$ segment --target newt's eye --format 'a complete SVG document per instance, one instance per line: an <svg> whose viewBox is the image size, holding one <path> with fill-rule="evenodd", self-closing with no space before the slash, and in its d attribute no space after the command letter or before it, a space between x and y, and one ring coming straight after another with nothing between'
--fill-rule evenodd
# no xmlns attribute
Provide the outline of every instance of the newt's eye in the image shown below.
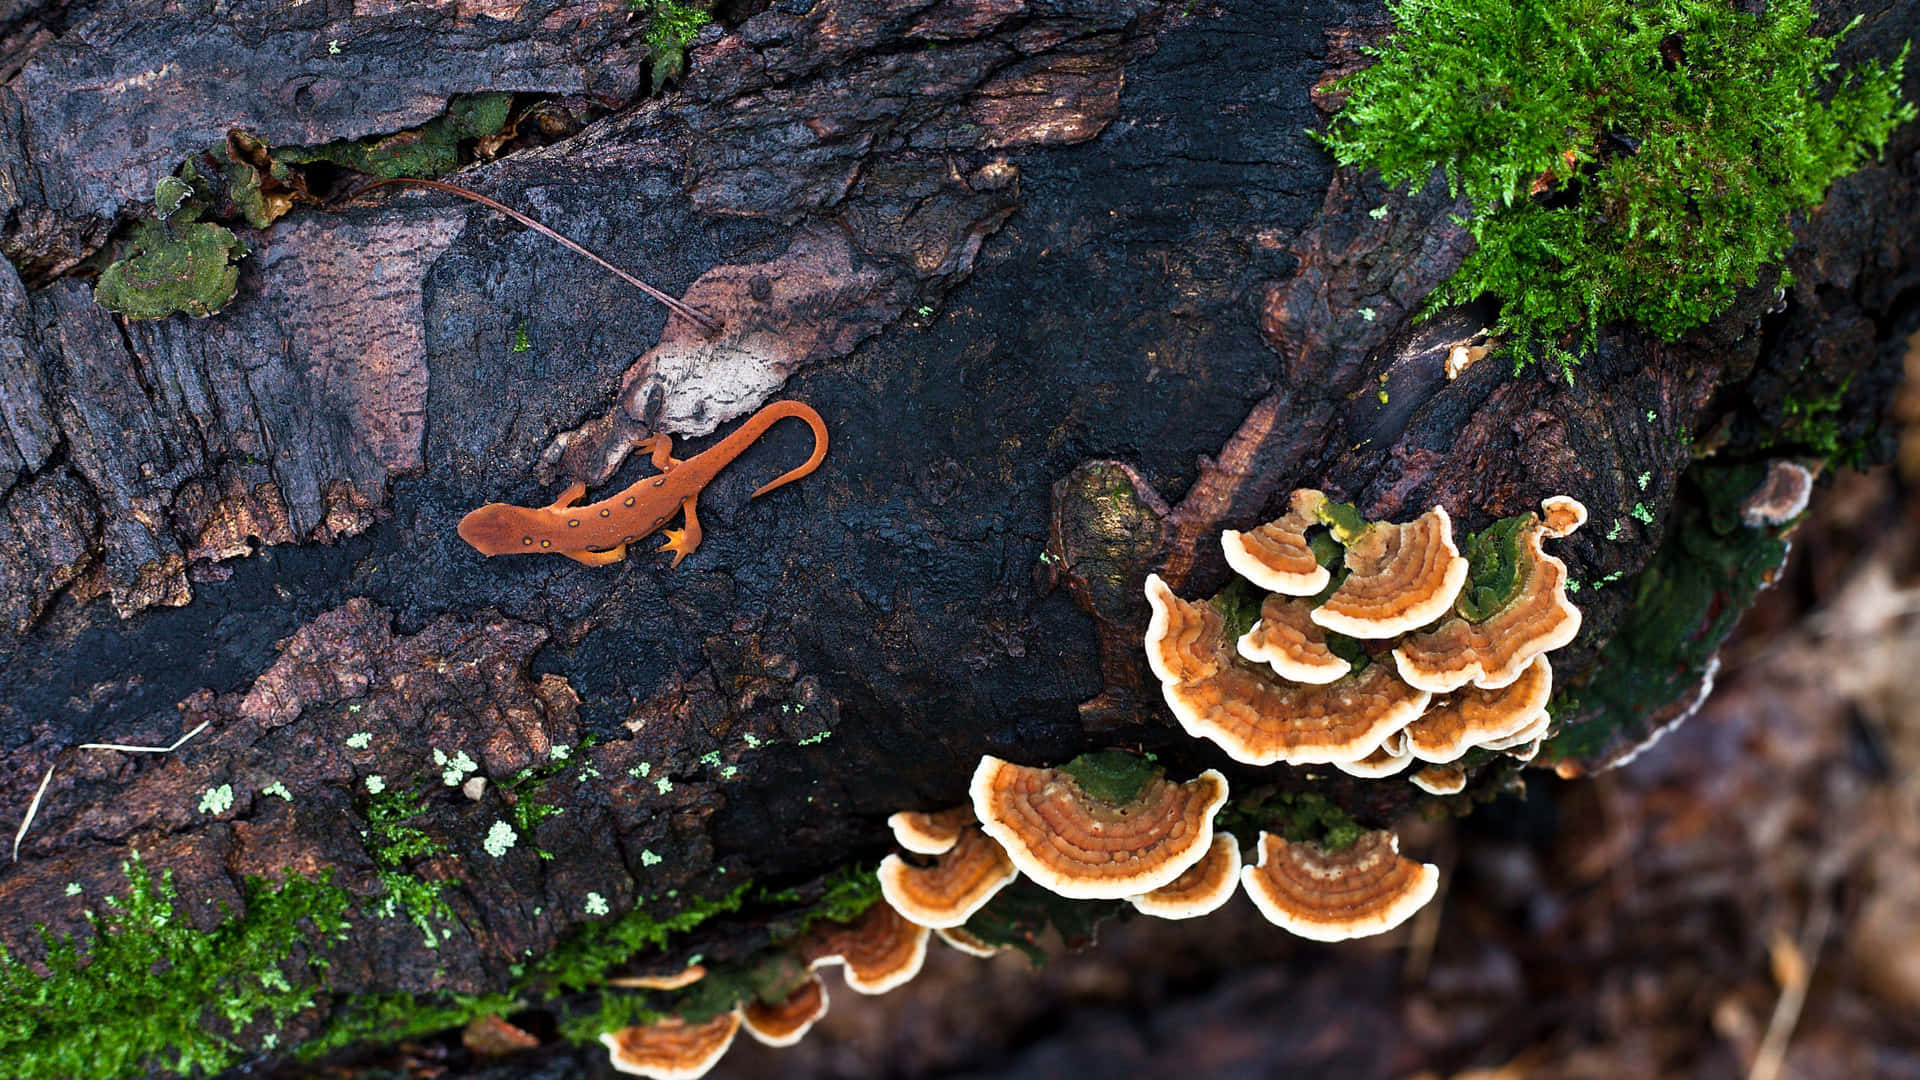
<svg viewBox="0 0 1920 1080"><path fill-rule="evenodd" d="M568 521L568 526L571 528L579 526L580 522L578 519L573 519Z"/></svg>

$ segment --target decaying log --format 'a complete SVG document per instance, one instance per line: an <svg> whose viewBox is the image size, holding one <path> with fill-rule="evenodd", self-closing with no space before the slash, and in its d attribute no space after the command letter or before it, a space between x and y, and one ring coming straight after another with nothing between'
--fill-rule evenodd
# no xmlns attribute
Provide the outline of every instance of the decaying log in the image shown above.
<svg viewBox="0 0 1920 1080"><path fill-rule="evenodd" d="M85 934L81 902L118 890L129 853L171 873L200 925L243 907L246 877L327 873L356 903L358 933L325 945L327 991L278 1046L324 1030L329 1008L366 993L493 992L598 915L818 880L886 851L886 814L955 804L982 753L1040 765L1109 745L1153 751L1181 775L1227 762L1171 725L1140 655L1146 571L1202 596L1227 580L1216 534L1271 518L1294 486L1321 487L1384 519L1445 505L1464 532L1572 492L1595 521L1563 546L1586 622L1555 678L1587 687L1621 676L1600 659L1633 617L1641 574L1673 543L1704 446L1760 461L1750 430L1777 420L1802 388L1845 387L1838 421L1864 432L1889 396L1920 270L1920 135L1910 128L1800 227L1790 292L1755 288L1731 314L1677 344L1610 328L1570 386L1545 368L1479 364L1449 381L1443 358L1492 314L1465 308L1414 319L1469 243L1442 183L1408 194L1334 167L1308 135L1339 102L1315 89L1386 23L1375 3L1163 5L1145 0L834 0L724 5L678 85L645 97L644 43L623 2L546 2L129 14L79 4L44 35L33 12L0 20L31 52L0 90L0 513L0 823L10 834L50 767L54 775L15 861L0 868L0 945L36 958L36 925ZM607 114L565 140L473 165L451 179L522 209L725 322L710 335L543 238L443 194L385 189L247 230L239 296L218 316L129 323L95 304L81 268L178 163L241 128L279 146L388 133L432 119L454 94L497 91L590 100ZM543 505L566 478L624 485L645 471L628 451L652 431L698 441L775 397L806 401L828 418L833 446L819 473L758 501L747 493L806 455L806 433L777 427L703 493L704 546L676 571L644 550L601 569L549 557L481 559L454 534L461 514L490 500ZM418 827L438 848L405 871L446 886L433 950L410 918L371 915L388 889L361 830L381 791L419 794ZM1567 768L1604 765L1671 717L1610 714L1596 691L1563 720L1594 725ZM1325 794L1372 823L1412 804L1413 788L1276 770L1260 780ZM1845 41L1842 58L1891 55L1920 25L1911 8L1880 12ZM765 941L767 912L709 922L692 948L723 957ZM206 732L170 756L77 749L95 740L164 745L205 719ZM1700 665L1688 662L1658 705L1675 709L1695 694Z"/></svg>

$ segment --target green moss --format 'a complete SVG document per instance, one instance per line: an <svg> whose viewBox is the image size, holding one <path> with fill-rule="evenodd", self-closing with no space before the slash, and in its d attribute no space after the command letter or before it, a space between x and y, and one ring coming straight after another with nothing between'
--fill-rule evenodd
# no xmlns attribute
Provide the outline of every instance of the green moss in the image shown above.
<svg viewBox="0 0 1920 1080"><path fill-rule="evenodd" d="M169 220L144 219L135 226L122 257L103 270L93 292L96 302L133 320L159 319L180 311L201 318L215 313L232 300L237 290L238 270L232 263L247 251L231 231L218 225L190 220L194 214L182 208L192 205L163 179L157 194L160 201L173 207Z"/></svg>
<svg viewBox="0 0 1920 1080"><path fill-rule="evenodd" d="M1541 350L1571 364L1567 345L1592 338L1601 324L1629 320L1670 339L1718 314L1792 243L1788 216L1822 202L1829 184L1880 153L1894 128L1915 114L1898 96L1905 49L1890 67L1872 61L1837 79L1830 58L1838 39L1813 36L1810 0L1777 0L1751 15L1721 0L1521 0L1492 9L1478 0L1393 0L1397 31L1383 46L1369 50L1378 62L1344 81L1352 96L1322 139L1341 164L1376 167L1389 184L1420 187L1437 168L1474 205L1469 225L1477 244L1454 276L1431 295L1430 308L1492 295L1504 305L1496 331L1526 358Z"/></svg>
<svg viewBox="0 0 1920 1080"><path fill-rule="evenodd" d="M647 40L652 71L653 90L657 92L665 82L677 78L684 73L686 48L698 34L712 19L709 11L678 0L631 0L633 7L648 16Z"/></svg>
<svg viewBox="0 0 1920 1080"><path fill-rule="evenodd" d="M528 987L560 991L577 991L600 985L607 971L638 953L661 947L675 935L682 934L718 915L739 910L746 898L752 883L744 883L723 896L708 900L694 899L669 916L656 916L639 904L612 922L584 925L531 967L527 973Z"/></svg>
<svg viewBox="0 0 1920 1080"><path fill-rule="evenodd" d="M382 179L401 177L437 178L459 167L461 144L498 131L506 124L512 99L509 93L491 93L453 98L444 114L421 126L398 133L354 141L341 140L313 147L283 147L271 151L277 163L302 164L323 161Z"/></svg>
<svg viewBox="0 0 1920 1080"><path fill-rule="evenodd" d="M1262 831L1283 835L1288 841L1314 843L1330 851L1344 851L1366 831L1343 810L1322 796L1310 793L1257 791L1246 796L1229 801L1216 820L1216 829L1240 837L1251 837Z"/></svg>
<svg viewBox="0 0 1920 1080"><path fill-rule="evenodd" d="M1462 551L1470 565L1469 577L1456 599L1454 608L1464 618L1478 623L1504 607L1512 600L1519 583L1519 569L1523 556L1521 536L1523 527L1537 519L1533 514L1500 519L1483 531L1470 535Z"/></svg>
<svg viewBox="0 0 1920 1080"><path fill-rule="evenodd" d="M228 915L213 931L197 931L178 906L180 899L169 873L155 881L136 856L122 866L129 885L125 898L107 897L103 910L86 913L93 930L89 941L47 936L46 976L0 951L0 1059L17 1080L133 1077L159 1068L181 1073L221 1071L241 1059L243 1033L252 1026L273 1033L312 1003L320 961L301 948L304 943L345 932L348 896L326 883L293 877L275 885L251 878L246 884L246 915Z"/></svg>
<svg viewBox="0 0 1920 1080"><path fill-rule="evenodd" d="M1763 431L1758 439L1761 449L1789 452L1821 457L1834 464L1863 468L1871 463L1870 436L1848 437L1846 398L1854 377L1850 374L1835 383L1830 383L1814 393L1788 397L1782 406L1782 422ZM1808 377L1817 384L1820 380L1815 372Z"/></svg>
<svg viewBox="0 0 1920 1080"><path fill-rule="evenodd" d="M431 857L447 850L421 829L404 823L425 810L421 796L414 792L397 790L376 796L368 805L368 850L379 869L379 875L388 893L377 913L388 918L402 912L422 931L426 948L438 948L441 938L438 926L453 921L455 915L441 896L446 882L425 880L403 869L412 860Z"/></svg>
<svg viewBox="0 0 1920 1080"><path fill-rule="evenodd" d="M1071 778L1088 795L1098 801L1112 805L1121 805L1132 802L1146 785L1164 774L1164 770L1147 759L1125 751L1107 750L1080 755L1060 766L1059 770Z"/></svg>

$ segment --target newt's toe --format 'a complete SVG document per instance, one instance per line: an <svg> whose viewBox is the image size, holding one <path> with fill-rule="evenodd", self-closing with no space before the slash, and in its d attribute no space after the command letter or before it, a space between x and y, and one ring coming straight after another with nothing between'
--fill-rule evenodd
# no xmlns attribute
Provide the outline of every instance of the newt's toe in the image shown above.
<svg viewBox="0 0 1920 1080"><path fill-rule="evenodd" d="M685 531L669 529L663 531L666 540L659 550L663 552L674 552L674 557L669 567L677 567L686 556L694 551L698 541L688 542Z"/></svg>

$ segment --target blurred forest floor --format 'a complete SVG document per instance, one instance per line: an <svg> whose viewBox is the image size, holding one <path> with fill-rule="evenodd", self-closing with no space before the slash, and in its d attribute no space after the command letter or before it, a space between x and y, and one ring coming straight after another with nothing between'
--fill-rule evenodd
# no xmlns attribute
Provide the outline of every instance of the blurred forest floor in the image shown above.
<svg viewBox="0 0 1920 1080"><path fill-rule="evenodd" d="M1331 946L1307 943L1268 926L1241 895L1214 916L1185 923L1136 918L1105 928L1097 949L1055 957L1038 971L1013 954L982 962L936 944L919 979L884 997L864 998L828 977L835 1008L799 1046L774 1051L742 1039L710 1075L717 1080L917 1078L1245 1078L1287 1076L1397 1080L1773 1080L1920 1078L1920 334L1914 337L1900 404L1903 444L1898 465L1826 478L1784 571L1723 652L1717 688L1698 714L1623 769L1574 781L1530 769L1525 798L1507 797L1464 817L1404 827L1404 851L1442 866L1442 895L1408 926L1382 939ZM453 1041L401 1051L409 1077L567 1077L580 1073L575 1055L476 1063Z"/></svg>

